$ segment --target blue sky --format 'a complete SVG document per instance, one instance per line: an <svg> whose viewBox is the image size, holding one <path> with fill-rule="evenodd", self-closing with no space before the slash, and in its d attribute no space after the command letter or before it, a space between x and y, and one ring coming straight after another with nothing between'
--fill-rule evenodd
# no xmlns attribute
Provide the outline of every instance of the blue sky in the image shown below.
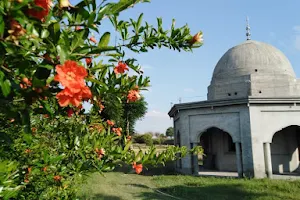
<svg viewBox="0 0 300 200"><path fill-rule="evenodd" d="M121 15L122 18L137 18L140 13L144 13L144 20L152 24L156 24L156 17L163 17L163 22L165 27L169 27L173 18L176 18L176 26L182 26L188 24L193 34L201 30L204 34L204 45L192 53L179 53L168 49L154 50L137 56L139 63L144 67L145 75L150 76L151 84L149 91L144 93L145 98L148 103L148 112L143 120L137 123L136 130L142 133L147 131L164 132L170 126L172 126L172 121L167 114L170 108L170 103L178 103L178 99L181 98L183 102L205 100L213 69L221 56L230 48L246 40L245 31L246 24L245 19L249 15L252 37L252 39L268 43L280 49L289 59L298 77L300 73L300 0L279 1L269 0L200 0L152 0L152 2L138 5Z"/></svg>

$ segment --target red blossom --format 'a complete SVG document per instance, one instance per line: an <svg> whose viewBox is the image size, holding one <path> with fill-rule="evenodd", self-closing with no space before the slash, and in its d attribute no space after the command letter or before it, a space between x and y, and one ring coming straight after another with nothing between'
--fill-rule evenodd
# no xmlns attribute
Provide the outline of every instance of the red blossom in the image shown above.
<svg viewBox="0 0 300 200"><path fill-rule="evenodd" d="M121 136L122 128L112 128L112 131L115 133L119 136Z"/></svg>
<svg viewBox="0 0 300 200"><path fill-rule="evenodd" d="M28 14L31 16L40 20L43 22L47 16L49 14L52 3L52 0L34 0L34 5L41 8L42 9L38 9L34 8L28 10Z"/></svg>
<svg viewBox="0 0 300 200"><path fill-rule="evenodd" d="M73 108L72 110L71 108L67 110L68 117L72 117L72 116L74 113Z"/></svg>
<svg viewBox="0 0 300 200"><path fill-rule="evenodd" d="M58 175L57 175L53 177L54 180L58 182L59 181L63 178L62 177Z"/></svg>
<svg viewBox="0 0 300 200"><path fill-rule="evenodd" d="M133 162L133 164L132 168L135 169L136 173L139 174L141 173L143 169L143 165L141 164L136 164L136 162Z"/></svg>
<svg viewBox="0 0 300 200"><path fill-rule="evenodd" d="M21 36L25 34L26 32L26 31L17 21L13 19L13 20L10 21L10 30L8 31L9 33L10 34L17 37L17 36Z"/></svg>
<svg viewBox="0 0 300 200"><path fill-rule="evenodd" d="M25 152L26 153L28 154L32 151L30 149L26 149Z"/></svg>
<svg viewBox="0 0 300 200"><path fill-rule="evenodd" d="M129 70L129 69L127 65L125 65L127 64L121 61L119 61L118 64L114 69L115 74L121 74L126 73L124 72Z"/></svg>
<svg viewBox="0 0 300 200"><path fill-rule="evenodd" d="M107 120L107 124L110 126L114 126L115 123L113 121L109 120Z"/></svg>
<svg viewBox="0 0 300 200"><path fill-rule="evenodd" d="M56 96L61 107L65 107L71 104L77 107L81 105L81 101L84 100L90 99L92 96L92 94L89 88L90 87L84 86L80 91L76 93L72 92L69 88L66 88L57 94Z"/></svg>
<svg viewBox="0 0 300 200"><path fill-rule="evenodd" d="M88 75L86 69L82 66L79 65L74 61L67 60L63 65L57 65L56 67L56 71L57 73L55 77L54 76L54 80L60 82L63 86L68 88L70 89L72 93L76 93L80 91L85 85L84 78Z"/></svg>
<svg viewBox="0 0 300 200"><path fill-rule="evenodd" d="M86 64L89 65L92 63L92 58L85 58Z"/></svg>
<svg viewBox="0 0 300 200"><path fill-rule="evenodd" d="M104 148L99 148L101 149L96 148L95 150L98 155L99 160L100 159L105 155L105 151Z"/></svg>
<svg viewBox="0 0 300 200"><path fill-rule="evenodd" d="M127 99L128 102L134 102L140 99L141 96L140 95L138 90L132 89L134 90L131 90L128 92Z"/></svg>
<svg viewBox="0 0 300 200"><path fill-rule="evenodd" d="M94 43L97 43L97 39L96 41L95 37L91 37L90 40L91 41Z"/></svg>

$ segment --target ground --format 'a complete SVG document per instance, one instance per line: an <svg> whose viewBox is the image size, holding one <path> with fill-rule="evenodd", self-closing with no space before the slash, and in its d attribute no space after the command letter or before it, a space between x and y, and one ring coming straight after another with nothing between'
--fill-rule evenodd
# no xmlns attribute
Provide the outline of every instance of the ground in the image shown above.
<svg viewBox="0 0 300 200"><path fill-rule="evenodd" d="M138 175L129 173L127 174L120 172L112 172L110 173L105 173L104 176L97 174L93 174L85 185L83 185L80 194L81 197L88 200L132 200L136 199L143 200L175 200L173 199L184 200L182 199L191 200L247 200L300 200L300 181L268 180L270 179L253 179L249 180L245 179L213 178L198 177L182 175L168 175L152 176Z"/></svg>

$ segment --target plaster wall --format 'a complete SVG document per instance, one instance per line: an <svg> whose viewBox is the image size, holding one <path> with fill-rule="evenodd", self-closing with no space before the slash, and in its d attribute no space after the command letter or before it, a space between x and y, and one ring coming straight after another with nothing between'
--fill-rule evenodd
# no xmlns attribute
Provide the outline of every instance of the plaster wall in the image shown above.
<svg viewBox="0 0 300 200"><path fill-rule="evenodd" d="M291 125L300 125L300 106L296 105L277 105L273 104L258 105L252 104L249 108L250 112L251 126L251 139L253 160L254 172L254 176L258 178L266 177L266 174L264 156L263 143L272 143L273 135L278 131Z"/></svg>
<svg viewBox="0 0 300 200"><path fill-rule="evenodd" d="M245 174L248 176L253 176L252 148L250 136L250 121L248 109L247 105L235 105L237 106L215 107L181 110L176 114L175 121L176 131L179 130L181 135L181 144L186 146L190 148L192 144L199 144L201 134L211 127L216 127L230 134L234 143L237 142L242 143L242 162ZM224 151L222 157L219 153L218 165L220 170L236 171L236 166L233 160L235 160L235 154L224 154ZM182 169L177 170L184 173L191 173L192 163L191 156L187 156L182 159ZM221 167L223 164L224 168Z"/></svg>

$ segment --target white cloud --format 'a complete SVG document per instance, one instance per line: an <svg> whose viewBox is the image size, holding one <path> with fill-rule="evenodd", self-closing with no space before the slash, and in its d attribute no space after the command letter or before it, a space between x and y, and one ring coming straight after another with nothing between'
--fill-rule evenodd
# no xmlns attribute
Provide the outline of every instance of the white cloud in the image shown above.
<svg viewBox="0 0 300 200"><path fill-rule="evenodd" d="M184 92L193 93L196 91L192 88L186 88L185 87Z"/></svg>
<svg viewBox="0 0 300 200"><path fill-rule="evenodd" d="M149 112L147 112L145 116L148 117L168 117L168 115L169 114L165 113L159 111L153 110Z"/></svg>

